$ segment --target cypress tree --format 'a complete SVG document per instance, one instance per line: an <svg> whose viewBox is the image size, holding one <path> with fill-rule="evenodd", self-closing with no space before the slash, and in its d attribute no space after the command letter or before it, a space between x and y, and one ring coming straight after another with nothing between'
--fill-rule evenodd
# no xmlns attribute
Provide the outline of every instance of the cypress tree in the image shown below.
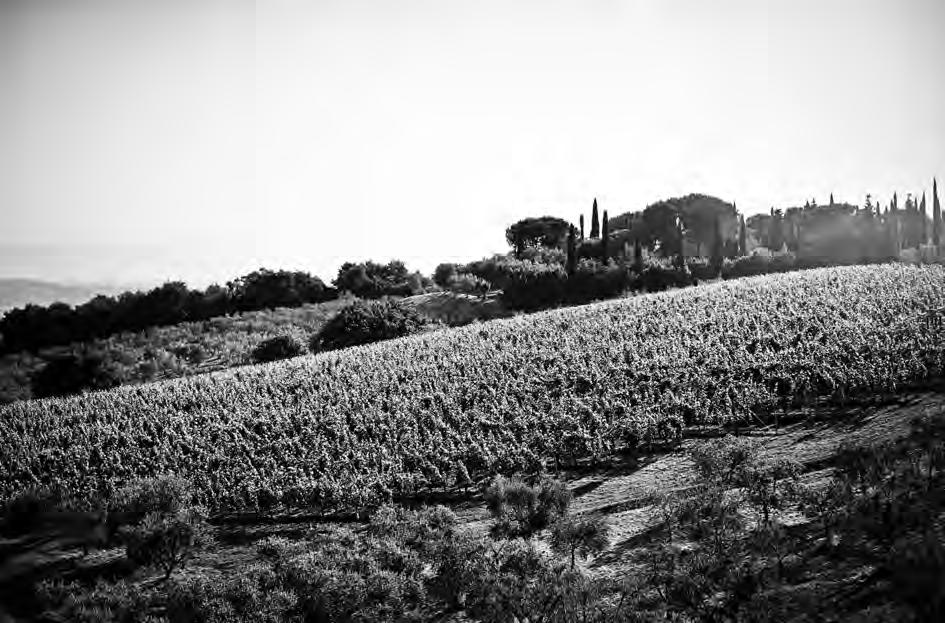
<svg viewBox="0 0 945 623"><path fill-rule="evenodd" d="M575 228L572 224L569 228L567 243L567 271L569 276L574 275L576 264L576 251Z"/></svg>
<svg viewBox="0 0 945 623"><path fill-rule="evenodd" d="M593 202L591 221L590 238L593 239L598 238L600 234L599 222L598 209L596 197Z"/></svg>
<svg viewBox="0 0 945 623"><path fill-rule="evenodd" d="M584 218L583 214L581 214L579 219L580 229L580 239L583 240L584 238Z"/></svg>
<svg viewBox="0 0 945 623"><path fill-rule="evenodd" d="M937 192L937 180L933 179L933 223L932 240L937 253L941 251L940 247L942 234L942 217L941 208Z"/></svg>
<svg viewBox="0 0 945 623"><path fill-rule="evenodd" d="M642 245L639 239L635 239L634 244L634 265L638 271L642 269L643 263Z"/></svg>
<svg viewBox="0 0 945 623"><path fill-rule="evenodd" d="M923 190L920 206L921 234L921 244L928 244L928 218L925 192Z"/></svg>
<svg viewBox="0 0 945 623"><path fill-rule="evenodd" d="M602 222L601 241L601 251L602 261L605 265L608 260L609 225L607 210L604 210Z"/></svg>
<svg viewBox="0 0 945 623"><path fill-rule="evenodd" d="M740 215L739 234L739 256L747 256L747 237L746 226L745 222L744 215Z"/></svg>
<svg viewBox="0 0 945 623"><path fill-rule="evenodd" d="M829 198L829 205L832 206L835 204L834 199L832 192L831 191Z"/></svg>

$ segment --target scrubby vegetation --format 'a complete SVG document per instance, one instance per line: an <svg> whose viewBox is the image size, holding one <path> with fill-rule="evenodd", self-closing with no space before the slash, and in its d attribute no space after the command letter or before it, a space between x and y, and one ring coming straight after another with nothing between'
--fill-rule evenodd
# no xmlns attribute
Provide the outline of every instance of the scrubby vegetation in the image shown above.
<svg viewBox="0 0 945 623"><path fill-rule="evenodd" d="M413 307L394 300L384 300L371 302L356 302L342 309L333 317L311 338L310 349L315 353L361 345L411 335L422 331L429 321Z"/></svg>
<svg viewBox="0 0 945 623"><path fill-rule="evenodd" d="M834 454L827 479L802 479L803 466L789 459L769 457L751 437L726 436L692 446L688 453L695 477L684 489L662 489L643 500L649 515L646 527L623 554L625 563L601 574L596 561L614 554L610 523L598 513L574 514L568 489L546 475L529 481L498 476L484 492L491 518L485 532L465 523L444 506L378 506L362 524L313 525L292 536L265 536L244 546L249 561L224 575L178 572L182 548L191 556L208 555L213 542L191 536L212 531L190 504L187 483L171 478L137 482L108 504L108 516L121 513L131 526L117 531L128 564L116 577L44 582L37 591L33 613L75 621L410 621L447 620L460 615L485 623L524 621L594 622L848 620L881 621L941 621L945 599L941 584L944 547L945 429L941 410L915 419L906 435L865 445L842 444ZM142 533L155 556L141 556Z"/></svg>

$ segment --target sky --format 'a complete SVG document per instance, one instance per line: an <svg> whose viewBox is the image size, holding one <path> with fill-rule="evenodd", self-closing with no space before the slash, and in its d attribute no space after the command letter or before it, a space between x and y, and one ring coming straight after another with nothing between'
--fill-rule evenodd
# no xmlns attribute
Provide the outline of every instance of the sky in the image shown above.
<svg viewBox="0 0 945 623"><path fill-rule="evenodd" d="M262 267L307 270L330 282L342 261L399 259L427 273L442 261L464 262L506 250L506 225L526 216L555 215L575 222L595 199L613 215L692 192L716 195L749 214L830 196L860 204L868 191L885 202L893 193L930 191L932 176L945 177L945 3L940 0L584 0L272 1L216 0L0 0L0 276L143 285L179 278L199 287Z"/></svg>

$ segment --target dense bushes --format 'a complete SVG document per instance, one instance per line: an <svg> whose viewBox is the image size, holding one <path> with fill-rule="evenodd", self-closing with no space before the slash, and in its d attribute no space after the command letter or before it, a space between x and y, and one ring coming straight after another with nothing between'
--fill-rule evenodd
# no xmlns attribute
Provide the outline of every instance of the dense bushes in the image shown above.
<svg viewBox="0 0 945 623"><path fill-rule="evenodd" d="M258 345L253 351L252 356L253 361L259 363L270 362L289 358L300 355L304 352L304 348L302 344L292 336L282 335L265 340Z"/></svg>
<svg viewBox="0 0 945 623"><path fill-rule="evenodd" d="M395 260L385 264L381 264L370 261L359 263L345 262L340 268L334 284L338 291L345 291L362 298L377 298L385 296L409 296L421 292L431 284L419 272L409 273L403 262Z"/></svg>
<svg viewBox="0 0 945 623"><path fill-rule="evenodd" d="M79 393L84 391L109 389L122 383L124 379L119 370L107 360L103 354L94 352L89 354L69 353L52 359L31 378L31 391L33 396L39 398L62 396Z"/></svg>
<svg viewBox="0 0 945 623"><path fill-rule="evenodd" d="M299 305L324 301L335 297L335 291L325 287L321 280L304 272L258 270L229 283L225 288L214 285L203 291L188 289L185 284L178 282L167 283L147 292L126 292L116 297L98 296L84 304L73 307L59 302L46 307L31 305L9 311L0 319L1 349L8 353L92 340L123 332L210 318L235 312Z"/></svg>
<svg viewBox="0 0 945 623"><path fill-rule="evenodd" d="M406 336L423 330L428 321L413 308L393 300L368 302L358 301L343 309L334 317L328 321L322 329L311 338L310 345L311 350L316 353Z"/></svg>

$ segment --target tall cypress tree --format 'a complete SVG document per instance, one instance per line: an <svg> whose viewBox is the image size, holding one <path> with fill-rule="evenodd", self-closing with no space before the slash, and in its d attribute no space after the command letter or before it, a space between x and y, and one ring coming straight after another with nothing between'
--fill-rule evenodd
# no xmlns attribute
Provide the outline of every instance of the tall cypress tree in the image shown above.
<svg viewBox="0 0 945 623"><path fill-rule="evenodd" d="M925 192L923 190L920 206L921 234L921 244L928 244L928 218Z"/></svg>
<svg viewBox="0 0 945 623"><path fill-rule="evenodd" d="M831 191L829 198L829 205L832 206L835 204L834 199L832 192Z"/></svg>
<svg viewBox="0 0 945 623"><path fill-rule="evenodd" d="M593 202L592 211L591 221L590 238L593 239L598 238L600 234L599 222L598 209L596 197Z"/></svg>
<svg viewBox="0 0 945 623"><path fill-rule="evenodd" d="M941 208L937 191L937 180L933 179L933 223L932 240L937 253L941 251L940 247L942 234L942 217Z"/></svg>
<svg viewBox="0 0 945 623"><path fill-rule="evenodd" d="M604 209L602 222L601 241L601 254L603 264L607 264L609 253L608 245L609 241L609 223L607 211Z"/></svg>
<svg viewBox="0 0 945 623"><path fill-rule="evenodd" d="M634 263L635 267L638 271L642 269L643 264L643 260L642 245L637 237L634 242Z"/></svg>
<svg viewBox="0 0 945 623"><path fill-rule="evenodd" d="M574 274L576 265L576 243L575 236L576 238L575 228L572 224L569 228L567 242L567 271L569 276Z"/></svg>
<svg viewBox="0 0 945 623"><path fill-rule="evenodd" d="M746 226L745 222L744 215L740 215L739 232L739 239L738 250L739 256L747 256L747 237Z"/></svg>
<svg viewBox="0 0 945 623"><path fill-rule="evenodd" d="M584 238L584 218L583 214L581 214L579 219L580 229L580 239L583 240Z"/></svg>

